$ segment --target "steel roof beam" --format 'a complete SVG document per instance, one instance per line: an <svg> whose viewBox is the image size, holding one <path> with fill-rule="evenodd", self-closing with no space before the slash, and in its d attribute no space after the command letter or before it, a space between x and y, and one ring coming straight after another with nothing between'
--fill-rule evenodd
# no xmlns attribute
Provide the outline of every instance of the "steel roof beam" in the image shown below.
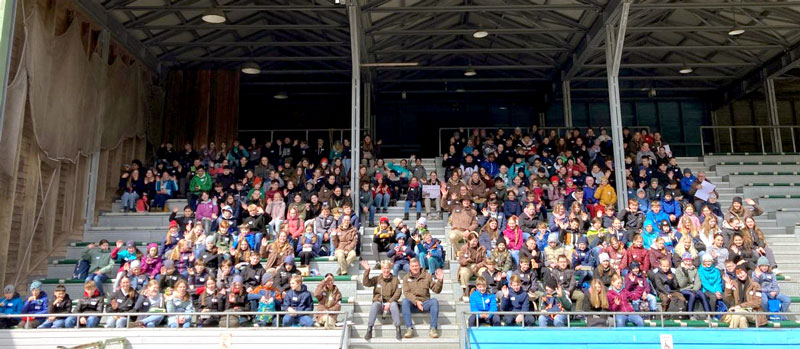
<svg viewBox="0 0 800 349"><path fill-rule="evenodd" d="M376 36L428 36L451 35L472 35L476 29L472 28L467 28L463 29L446 29L424 30L391 30L369 31L365 34ZM501 28L497 29L485 28L490 34L540 34L563 33L574 33L583 32L585 31L577 28Z"/></svg>
<svg viewBox="0 0 800 349"><path fill-rule="evenodd" d="M266 5L220 5L214 7L221 10L234 12L245 11L267 11L271 12L294 11L308 12L311 11L321 11L344 12L345 9L341 6L300 6ZM112 6L108 11L167 11L171 12L182 11L197 11L202 12L208 10L210 6L196 6L192 5L182 6L167 5L163 6Z"/></svg>
<svg viewBox="0 0 800 349"><path fill-rule="evenodd" d="M771 59L767 62L756 69L752 70L739 80L735 81L725 88L719 99L714 103L715 107L724 106L753 92L764 86L764 82L768 79L778 78L782 75L793 69L800 67L800 45L798 45Z"/></svg>
<svg viewBox="0 0 800 349"><path fill-rule="evenodd" d="M147 46L181 47L183 46L196 47L213 47L224 46L228 47L232 46L249 47L304 47L327 46L336 46L349 47L349 43L333 41L279 41L275 42L267 41L211 41L207 42L201 41L182 42L176 41L163 41L165 42L151 43Z"/></svg>
<svg viewBox="0 0 800 349"><path fill-rule="evenodd" d="M233 30L347 30L349 27L339 24L265 24L261 25L253 24L243 24L239 25L235 24L222 24L218 25L214 24L192 24L182 25L177 24L173 25L138 25L129 28L132 29L165 30L224 30L228 31Z"/></svg>
<svg viewBox="0 0 800 349"><path fill-rule="evenodd" d="M598 6L579 4L538 4L536 5L475 5L453 6L418 6L396 7L373 7L362 11L369 13L430 13L453 12L518 12L525 11L529 12L550 11L573 11L596 10L600 8Z"/></svg>

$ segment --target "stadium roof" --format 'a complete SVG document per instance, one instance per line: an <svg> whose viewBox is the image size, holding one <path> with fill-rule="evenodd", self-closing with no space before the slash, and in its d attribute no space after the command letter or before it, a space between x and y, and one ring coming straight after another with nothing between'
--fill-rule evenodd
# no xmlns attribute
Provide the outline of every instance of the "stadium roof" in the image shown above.
<svg viewBox="0 0 800 349"><path fill-rule="evenodd" d="M433 94L457 92L514 93L535 95L561 93L560 81L570 80L573 96L606 97L604 32L605 22L621 9L621 0L357 0L362 63L419 63L415 66L362 68L364 80L372 83L375 94L407 92ZM113 34L144 61L168 67L185 68L213 67L234 69L248 61L258 61L263 73L243 79L243 83L278 90L299 90L312 94L348 94L350 81L350 26L346 7L329 0L222 1L218 0L75 0L111 30ZM634 0L630 9L620 75L622 97L645 97L654 88L660 97L712 97L718 104L733 100L761 87L765 78L788 78L800 76L800 69L794 69L800 59L800 1L712 0L708 1ZM211 7L223 10L228 21L221 24L205 23L200 16ZM472 36L478 30L488 33L483 39ZM471 67L478 74L468 77L463 73ZM728 35L732 29L745 30L742 35ZM693 70L689 74L678 72L686 68Z"/></svg>

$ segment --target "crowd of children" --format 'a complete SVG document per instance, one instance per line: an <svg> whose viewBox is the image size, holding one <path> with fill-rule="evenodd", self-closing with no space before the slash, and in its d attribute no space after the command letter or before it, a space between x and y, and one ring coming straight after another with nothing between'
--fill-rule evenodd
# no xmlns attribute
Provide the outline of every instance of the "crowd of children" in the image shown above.
<svg viewBox="0 0 800 349"><path fill-rule="evenodd" d="M415 336L411 312L431 313L431 337L438 337L438 301L429 294L441 292L444 267L451 259L458 262L458 281L472 312L541 310L550 314L537 317L481 314L470 319L470 323L564 326L570 311L615 311L617 324L644 325L641 316L626 313L642 311L732 311L726 322L740 328L767 318L746 315L750 311L772 310L787 311L790 300L779 288L776 260L755 220L762 212L753 200L736 198L724 213L714 194L698 196L707 180L704 173L679 168L658 133L624 131L627 208L617 213L611 140L605 130L570 131L563 136L533 127L529 130L456 132L444 157L445 181L423 167L419 158L386 163L380 157L380 145L367 136L362 144L360 173L359 212L354 212L350 192L351 150L347 140L329 146L320 139L314 149L305 141L282 139L265 143L204 145L196 152L189 143L180 151L165 143L149 168L137 161L123 167L119 186L123 210L140 212L167 209L167 199L186 196L189 205L173 208L163 241L150 243L140 252L135 241L100 242L87 246L73 277L85 281L82 294L69 296L60 285L48 296L35 281L24 300L8 285L0 304L5 314L21 314L19 318L0 318L0 327L21 326L47 328L100 326L102 312L105 327L277 326L274 315L233 316L203 315L208 312L246 312L339 310L342 297L329 273L311 294L301 276L317 273L310 266L316 257L331 256L338 264L337 274L344 275L360 259L364 231L372 236L372 249L382 273L370 278L370 265L363 261L364 285L374 289L367 338L371 338L377 312L391 313L398 339L405 324L405 338ZM332 326L339 320L335 316L291 314L281 317L282 326ZM446 232L447 247L428 230L427 219L438 219L447 212L450 230ZM404 219L381 217L375 226L374 217L405 196ZM422 194L422 185L440 186L440 198ZM412 207L417 212L413 226L405 225ZM150 316L129 318L124 313L147 312ZM601 323L608 319L588 316L586 322ZM70 313L67 317L41 317L47 314ZM183 315L160 316L164 311Z"/></svg>

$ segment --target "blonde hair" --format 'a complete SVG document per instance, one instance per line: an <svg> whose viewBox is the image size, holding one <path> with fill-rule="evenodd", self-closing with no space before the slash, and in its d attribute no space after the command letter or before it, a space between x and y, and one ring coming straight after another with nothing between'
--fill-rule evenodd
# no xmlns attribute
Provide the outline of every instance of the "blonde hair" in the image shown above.
<svg viewBox="0 0 800 349"><path fill-rule="evenodd" d="M602 282L599 278L592 279L589 295L589 302L593 308L597 308L604 309L608 309L609 307L606 289ZM612 280L620 278L615 274L612 278Z"/></svg>

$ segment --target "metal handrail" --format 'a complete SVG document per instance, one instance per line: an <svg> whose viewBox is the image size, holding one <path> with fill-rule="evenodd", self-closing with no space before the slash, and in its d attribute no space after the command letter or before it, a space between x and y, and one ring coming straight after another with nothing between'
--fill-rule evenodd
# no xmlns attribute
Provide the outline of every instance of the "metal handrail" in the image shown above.
<svg viewBox="0 0 800 349"><path fill-rule="evenodd" d="M787 126L765 126L749 125L745 126L742 125L738 126L700 126L700 139L701 151L703 155L706 155L705 149L704 130L711 130L715 132L715 138L717 130L727 130L730 143L730 153L735 153L734 142L734 130L739 129L758 130L761 149L761 154L767 154L764 138L764 129L770 130L774 137L773 140L779 144L773 144L778 146L782 149L780 131L786 129L790 130L792 148L792 152L796 153L798 149L797 143L795 137L795 130L800 130L800 126L793 125ZM756 154L759 152L753 152Z"/></svg>
<svg viewBox="0 0 800 349"><path fill-rule="evenodd" d="M443 127L438 129L438 154L439 156L443 154L443 131L457 131L466 132L468 137L470 131L473 129L479 129L493 130L502 129L511 132L518 127L522 128L525 134L529 127L515 126L496 126L465 126L463 127ZM551 130L555 130L559 136L563 136L564 131L570 131L574 129L578 129L584 131L590 128L598 130L603 128L610 129L611 125L599 125L599 126L553 127L540 127L539 130L544 130L546 134ZM650 126L623 126L637 130L646 130L650 133Z"/></svg>
<svg viewBox="0 0 800 349"><path fill-rule="evenodd" d="M99 317L118 316L125 316L129 324L131 317L148 316L187 316L191 317L196 316L226 316L226 322L230 320L230 316L246 316L275 315L274 321L278 324L276 327L280 327L280 315L295 315L344 315L349 318L349 311L296 311L292 312L284 311L260 312L238 311L231 311L229 312L141 312L107 313L55 313L33 314L0 314L0 319L6 318L17 319L24 317L43 318L55 317L56 318L81 317L88 317L95 316ZM80 326L76 321L76 328Z"/></svg>
<svg viewBox="0 0 800 349"><path fill-rule="evenodd" d="M305 140L309 142L309 132L329 132L329 141L332 141L332 134L335 132L339 132L339 140L345 139L344 135L351 132L351 128L327 128L325 129L242 129L237 131L239 134L244 133L257 133L262 132L266 133L268 132L270 136L270 142L274 142L274 136L276 132L305 132ZM368 129L362 128L361 131L363 132Z"/></svg>
<svg viewBox="0 0 800 349"><path fill-rule="evenodd" d="M616 324L616 315L659 316L662 329L664 326L664 316L672 316L711 315L711 316L731 314L747 316L772 315L779 314L783 316L790 315L800 315L800 312L781 312L779 313L758 311L760 312L707 312L703 311L683 312L622 312L600 311L595 312L589 311L574 311L555 313L542 311L530 312L497 311L493 312L489 311L479 312L465 311L460 314L461 317L459 323L465 329L463 339L462 348L471 348L471 343L468 337L469 331L466 330L469 326L468 320L470 315L488 314L493 315L567 315L567 328L573 327L570 320L571 316L581 315L586 316L590 315L611 316ZM756 320L755 325L756 329L762 328ZM711 321L707 321L709 328L713 328ZM524 320L521 327L526 328ZM533 328L538 330L538 326Z"/></svg>
<svg viewBox="0 0 800 349"><path fill-rule="evenodd" d="M351 313L349 312L344 312L346 313L345 318L343 324L342 334L341 335L339 348L341 349L345 349L349 348L349 343L350 331L349 326L350 326L349 322Z"/></svg>

